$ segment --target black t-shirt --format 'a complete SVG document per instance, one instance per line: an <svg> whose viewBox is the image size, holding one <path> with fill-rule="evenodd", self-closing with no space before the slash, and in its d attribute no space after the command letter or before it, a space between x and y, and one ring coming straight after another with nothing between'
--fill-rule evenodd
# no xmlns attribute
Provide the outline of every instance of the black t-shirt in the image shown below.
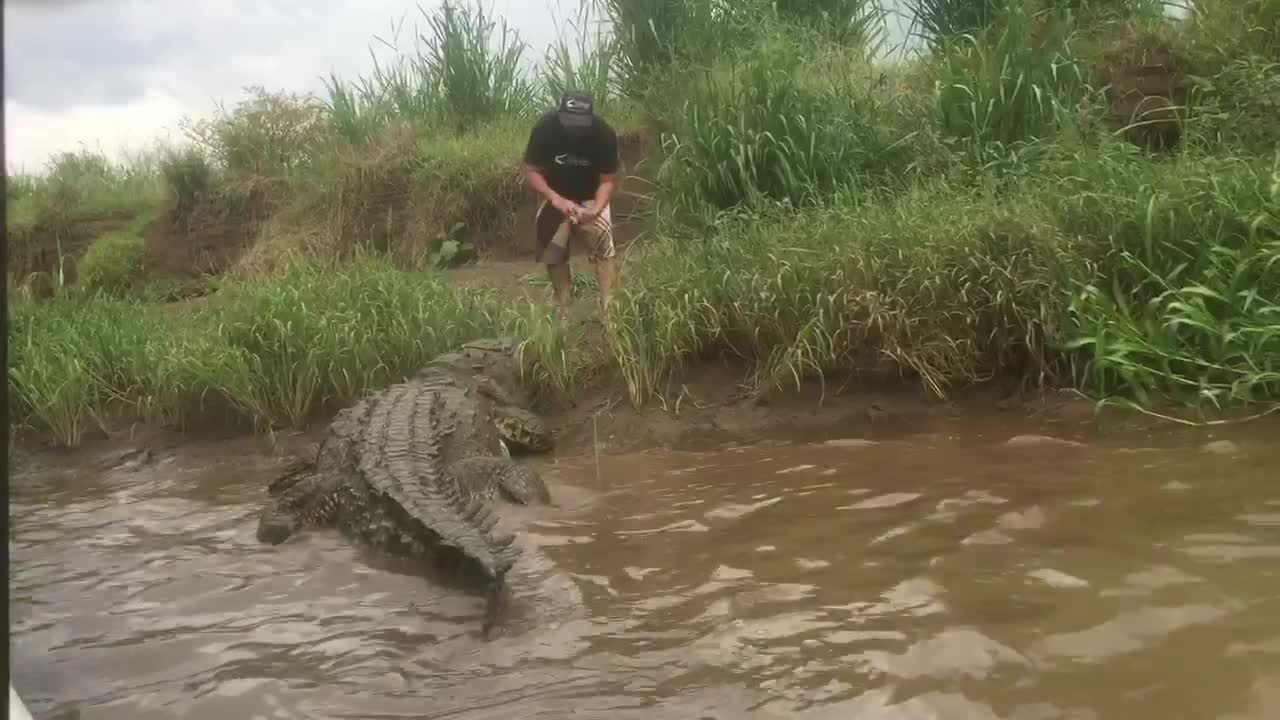
<svg viewBox="0 0 1280 720"><path fill-rule="evenodd" d="M592 125L580 136L573 139L561 125L557 113L554 109L541 116L532 129L525 152L524 159L526 163L539 169L555 192L575 202L583 202L594 198L602 174L616 173L619 166L618 140L616 132L603 118L596 116Z"/></svg>

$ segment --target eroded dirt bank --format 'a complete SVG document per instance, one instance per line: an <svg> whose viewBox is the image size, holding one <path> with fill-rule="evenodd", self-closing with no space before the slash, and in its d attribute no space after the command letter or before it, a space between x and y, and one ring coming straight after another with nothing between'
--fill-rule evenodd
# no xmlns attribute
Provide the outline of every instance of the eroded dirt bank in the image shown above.
<svg viewBox="0 0 1280 720"><path fill-rule="evenodd" d="M638 409L629 402L625 385L618 378L600 378L569 399L544 399L537 408L556 433L556 448L546 456L526 458L538 464L564 458L656 450L701 451L766 442L816 442L854 438L872 440L933 433L958 419L998 417L1005 426L1022 429L1012 434L1086 443L1113 428L1189 435L1188 443L1210 435L1117 410L1098 415L1092 402L1064 389L1013 395L999 384L958 390L944 401L928 396L917 382L900 378L869 378L807 382L801 387L753 397L742 384L747 370L741 365L708 363L689 371L667 390L665 399L652 399ZM243 452L286 458L306 451L322 438L331 416L317 417L306 429L255 434L251 429L215 426L180 431L125 424L118 430L89 433L80 448L69 450L52 447L46 438L30 433L19 434L10 448L10 462L18 469L37 462L73 466L105 454L124 457L139 451L196 453Z"/></svg>

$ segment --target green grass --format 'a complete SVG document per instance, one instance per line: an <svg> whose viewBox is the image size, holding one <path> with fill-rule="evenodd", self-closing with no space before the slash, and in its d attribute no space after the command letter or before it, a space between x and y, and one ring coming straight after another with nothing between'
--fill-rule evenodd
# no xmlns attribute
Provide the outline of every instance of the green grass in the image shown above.
<svg viewBox="0 0 1280 720"><path fill-rule="evenodd" d="M1100 392L1126 397L1144 404L1161 397L1217 408L1267 401L1280 397L1280 156L1271 162L1201 158L1181 160L1159 169L1139 162L1104 161L1094 165L1089 176L1066 177L1066 189L1076 184L1075 199L1060 201L1058 211L1074 230L1108 242L1097 262L1107 270L1097 282L1082 283L1071 310L1079 329L1071 346L1089 350L1089 383Z"/></svg>
<svg viewBox="0 0 1280 720"><path fill-rule="evenodd" d="M123 295L140 288L145 284L147 276L145 241L143 237L144 230L155 218L154 211L138 215L126 228L105 234L92 242L78 266L80 286L91 293L99 291L113 295Z"/></svg>
<svg viewBox="0 0 1280 720"><path fill-rule="evenodd" d="M680 204L696 214L703 206L714 212L742 206L759 207L776 202L799 208L821 203L825 197L854 188L888 187L935 163L921 162L922 150L932 138L931 129L896 105L893 97L871 91L879 74L836 53L831 72L817 76L802 72L802 64L814 62L794 54L794 45L762 49L748 59L727 64L706 73L693 87L684 109L685 121L669 142L666 178Z"/></svg>
<svg viewBox="0 0 1280 720"><path fill-rule="evenodd" d="M144 155L123 163L113 163L101 154L82 151L78 153L63 153L50 160L46 174L9 176L6 180L6 252L11 268L26 272L52 269L36 266L35 258L47 247L59 252L81 239L85 225L101 221L126 220L153 212L162 206L164 201L164 186L156 170L154 157Z"/></svg>
<svg viewBox="0 0 1280 720"><path fill-rule="evenodd" d="M10 328L10 383L15 395L14 418L71 446L112 412L121 410L164 422L182 424L211 406L263 427L301 426L319 410L346 405L368 390L410 373L430 358L471 338L494 335L516 319L484 293L453 292L435 274L400 271L384 260L363 259L337 270L303 262L269 281L226 281L209 304L193 316L180 315L141 301L80 292L42 306L19 304Z"/></svg>
<svg viewBox="0 0 1280 720"><path fill-rule="evenodd" d="M932 51L896 68L867 62L879 39L865 22L872 5L851 1L711 3L705 0L600 0L580 10L578 25L607 16L622 32L560 41L537 67L524 65L525 47L472 4L431 11L418 45L349 83L333 77L324 100L259 89L233 109L190 127L192 143L130 169L88 155L63 157L49 178L13 178L8 186L10 238L68 238L85 219L116 214L136 225L93 242L80 264L80 283L41 303L16 293L10 337L14 419L71 446L121 413L176 426L220 418L270 428L302 425L396 379L468 338L503 333L522 338L530 383L549 396L571 395L600 373L617 373L636 405L664 395L685 368L716 355L737 355L752 367L746 381L760 393L864 371L896 373L943 397L968 384L1009 376L1028 386L1063 385L1145 406L1171 401L1209 410L1280 402L1280 157L1275 148L1275 0L1215 0L1184 30L1160 24L1149 2L992 3L976 0L916 3ZM433 268L457 261L446 252L509 241L530 198L517 166L533 115L569 85L593 89L623 133L658 138L659 171L626 183L653 210L655 231L632 249L602 343L595 328L556 322L543 302L512 302L495 292L449 286ZM1103 89L1094 84L1116 37L1169 42L1198 78L1180 148L1163 154L1140 150L1103 122ZM140 299L154 283L139 252L142 224L158 215L196 233L202 207L215 204L225 217L252 213L260 237L198 311L176 310Z"/></svg>
<svg viewBox="0 0 1280 720"><path fill-rule="evenodd" d="M749 216L726 227L724 233L697 249L669 245L640 260L616 314L615 352L636 403L649 399L683 363L713 352L730 352L754 362L756 388L766 390L854 368L895 370L914 374L929 390L942 395L954 384L981 380L1001 371L1048 372L1057 360L1051 346L1066 301L1065 287L1080 254L1048 220L1046 207L1030 201L1002 202L982 191L954 191L941 181L922 185L890 202L864 202L852 197L823 208L822 212L772 218Z"/></svg>
<svg viewBox="0 0 1280 720"><path fill-rule="evenodd" d="M9 378L15 427L28 426L49 434L62 445L75 447L87 431L108 425L114 409L124 406L148 421L179 424L203 413L203 402L210 394L234 393L237 380L245 376L238 358L203 324L175 320L158 307L137 300L69 293L44 306L15 306L9 329Z"/></svg>
<svg viewBox="0 0 1280 720"><path fill-rule="evenodd" d="M946 43L943 55L938 101L943 131L947 136L969 141L984 161L984 150L993 144L1007 145L1048 138L1056 131L1061 115L1068 114L1087 92L1079 63L1072 50L1073 25L1069 14L1058 11L1034 13L1018 4L1005 13L1005 21L973 35L965 35Z"/></svg>

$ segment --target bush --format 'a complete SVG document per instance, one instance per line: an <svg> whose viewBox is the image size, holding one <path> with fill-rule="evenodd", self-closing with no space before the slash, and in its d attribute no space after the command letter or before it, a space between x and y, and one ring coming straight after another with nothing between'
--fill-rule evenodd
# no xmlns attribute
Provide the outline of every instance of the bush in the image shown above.
<svg viewBox="0 0 1280 720"><path fill-rule="evenodd" d="M186 218L199 203L207 199L213 187L214 178L213 169L206 155L194 147L185 147L181 149L167 149L162 156L160 163L161 174L169 193L173 214L178 218Z"/></svg>
<svg viewBox="0 0 1280 720"><path fill-rule="evenodd" d="M251 98L243 100L230 112L223 109L219 117L191 124L187 129L188 136L234 178L243 179L268 178L285 179L309 163L323 138L322 107L312 97L280 92L269 92L261 87L252 87L247 89Z"/></svg>
<svg viewBox="0 0 1280 720"><path fill-rule="evenodd" d="M78 266L79 283L87 290L117 295L123 294L136 287L145 275L145 244L142 237L130 230L126 230L107 234L92 242Z"/></svg>

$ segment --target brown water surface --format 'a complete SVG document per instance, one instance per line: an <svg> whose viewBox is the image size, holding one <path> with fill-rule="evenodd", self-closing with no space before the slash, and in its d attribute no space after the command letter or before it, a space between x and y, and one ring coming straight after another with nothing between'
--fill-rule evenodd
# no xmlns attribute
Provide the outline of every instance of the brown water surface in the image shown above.
<svg viewBox="0 0 1280 720"><path fill-rule="evenodd" d="M277 548L254 540L255 511L279 459L247 454L237 446L158 454L149 465L112 470L33 465L11 481L10 587L12 681L39 718L459 718L1009 718L1280 718L1280 458L1277 425L1259 423L1215 435L1235 443L1206 453L1207 435L1093 440L1087 448L1004 444L1018 429L969 418L939 432L882 443L852 442L736 448L709 453L647 453L560 460L544 468L559 506L513 513L544 552L582 591L582 617L532 615L489 644L477 640L481 600L436 586L402 568L359 551L335 533L306 533Z"/></svg>

